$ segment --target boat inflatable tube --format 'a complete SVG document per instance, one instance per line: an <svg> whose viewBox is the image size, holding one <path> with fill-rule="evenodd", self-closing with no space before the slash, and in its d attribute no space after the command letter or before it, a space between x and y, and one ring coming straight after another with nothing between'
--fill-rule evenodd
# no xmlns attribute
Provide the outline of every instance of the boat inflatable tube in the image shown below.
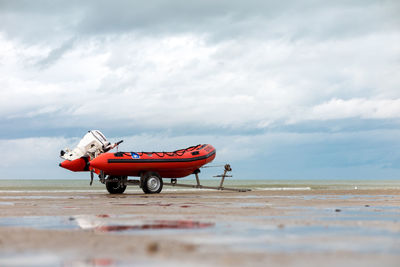
<svg viewBox="0 0 400 267"><path fill-rule="evenodd" d="M216 155L216 150L212 145L206 144L202 144L190 147L170 152L126 152L104 153L89 162L89 167L101 170L106 174L113 176L140 176L144 173L151 171L157 172L162 178L180 178L192 174L202 166L212 161Z"/></svg>

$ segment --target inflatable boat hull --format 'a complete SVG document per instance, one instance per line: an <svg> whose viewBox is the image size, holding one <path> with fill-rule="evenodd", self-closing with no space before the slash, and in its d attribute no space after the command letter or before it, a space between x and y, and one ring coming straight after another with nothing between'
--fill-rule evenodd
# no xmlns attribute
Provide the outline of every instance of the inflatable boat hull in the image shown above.
<svg viewBox="0 0 400 267"><path fill-rule="evenodd" d="M212 161L216 155L216 151L214 147L205 143L204 145L199 145L171 152L128 152L106 153L100 155L89 162L89 167L94 169L103 171L105 175L116 176L141 176L141 174L151 171L156 172L163 178L179 178L187 176L194 173L202 166Z"/></svg>

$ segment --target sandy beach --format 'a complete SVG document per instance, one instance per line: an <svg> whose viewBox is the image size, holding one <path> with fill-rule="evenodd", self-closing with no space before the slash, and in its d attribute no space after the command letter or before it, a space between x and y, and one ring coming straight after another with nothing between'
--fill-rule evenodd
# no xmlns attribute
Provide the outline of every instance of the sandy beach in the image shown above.
<svg viewBox="0 0 400 267"><path fill-rule="evenodd" d="M146 195L136 191L118 195L110 195L106 192L44 191L3 191L0 196L0 266L190 266L397 266L400 261L400 194L399 190L377 190L271 190L243 192L197 191L162 192L156 195Z"/></svg>

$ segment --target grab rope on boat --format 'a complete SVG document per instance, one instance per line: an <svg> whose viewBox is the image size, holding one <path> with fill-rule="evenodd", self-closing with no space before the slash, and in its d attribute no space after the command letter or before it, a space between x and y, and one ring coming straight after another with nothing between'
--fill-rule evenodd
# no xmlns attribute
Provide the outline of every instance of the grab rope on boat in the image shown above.
<svg viewBox="0 0 400 267"><path fill-rule="evenodd" d="M132 152L134 153L140 155L138 156L142 156L145 154L154 154L158 156L158 157L171 156L182 156L187 152L189 152L197 149L201 149L206 145L202 145L201 144L193 146L183 149L176 150L172 152L142 152ZM117 154L120 156L125 156L123 155L130 156L131 156L131 152L116 152L115 154L119 153Z"/></svg>

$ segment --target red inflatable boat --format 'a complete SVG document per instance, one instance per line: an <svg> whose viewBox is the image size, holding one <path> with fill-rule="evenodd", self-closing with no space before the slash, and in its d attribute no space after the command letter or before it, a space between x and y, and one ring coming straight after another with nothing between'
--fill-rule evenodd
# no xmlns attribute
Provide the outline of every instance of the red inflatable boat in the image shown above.
<svg viewBox="0 0 400 267"><path fill-rule="evenodd" d="M210 162L215 158L216 152L215 148L210 145L205 144L190 147L185 149L178 150L171 152L126 152L106 153L102 154L90 161L89 166L93 168L101 170L108 175L117 176L141 176L142 173L150 171L157 172L162 178L180 178L192 174L202 166Z"/></svg>
<svg viewBox="0 0 400 267"><path fill-rule="evenodd" d="M122 142L122 141L112 144L108 142L102 133L96 130L88 132L80 142L76 148L72 150L68 149L62 150L60 154L61 158L66 159L59 166L72 171L91 171L91 184L95 173L99 174L100 182L106 185L107 190L111 193L123 193L128 184L139 184L145 193L158 193L162 190L163 184L162 178L172 178L171 183L176 181L176 179L190 175L199 173L202 166L212 161L216 155L216 151L214 147L208 144L198 145L170 152L124 152L106 153L110 150ZM128 180L128 176L133 176L140 177L140 180Z"/></svg>

